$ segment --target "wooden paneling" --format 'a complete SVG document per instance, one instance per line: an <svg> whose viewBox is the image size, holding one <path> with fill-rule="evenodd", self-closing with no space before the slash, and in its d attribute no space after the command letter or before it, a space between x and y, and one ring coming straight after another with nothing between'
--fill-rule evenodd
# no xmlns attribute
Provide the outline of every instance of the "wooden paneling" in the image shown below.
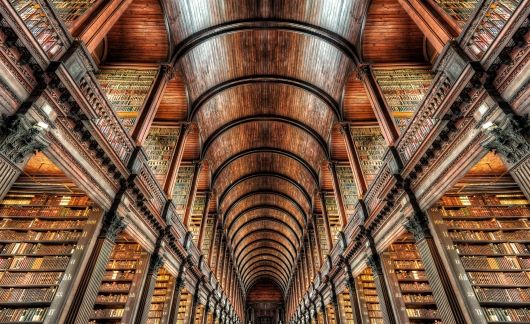
<svg viewBox="0 0 530 324"><path fill-rule="evenodd" d="M362 53L364 61L369 62L389 63L392 62L420 62L424 61L423 48L423 35L419 29L396 0L373 0L369 9L364 30L362 41Z"/></svg>
<svg viewBox="0 0 530 324"><path fill-rule="evenodd" d="M189 131L184 148L183 157L183 161L198 161L200 156L199 132L197 128L193 128Z"/></svg>
<svg viewBox="0 0 530 324"><path fill-rule="evenodd" d="M218 136L212 143L205 154L205 158L209 161L213 173L225 161L230 157L240 152L254 148L269 147L281 149L293 153L307 161L317 171L321 161L325 159L325 153L317 140L312 137L305 131L301 129L285 123L268 121L269 122L249 122L234 127Z"/></svg>
<svg viewBox="0 0 530 324"><path fill-rule="evenodd" d="M243 177L251 174L272 172L289 177L311 194L316 188L316 184L308 170L299 162L286 156L276 153L254 153L239 158L228 165L219 175L217 180L213 185L216 191L221 194L227 189L230 184Z"/></svg>
<svg viewBox="0 0 530 324"><path fill-rule="evenodd" d="M180 121L185 121L187 118L187 96L184 82L180 75L177 74L173 79L168 82L157 111L155 118L155 122L159 122L174 123Z"/></svg>
<svg viewBox="0 0 530 324"><path fill-rule="evenodd" d="M276 209L268 208L261 208L259 209L255 209L246 213L239 218L233 221L233 223L227 223L226 225L228 229L227 236L229 237L236 232L238 228L239 228L248 222L265 216L285 223L294 231L301 237L302 231L301 225L296 221L289 215Z"/></svg>
<svg viewBox="0 0 530 324"><path fill-rule="evenodd" d="M257 177L251 178L240 183L227 194L221 203L221 209L225 210L236 200L247 193L258 191L272 191L279 192L291 197L308 213L310 209L310 202L305 197L303 193L295 186L286 180L268 176Z"/></svg>
<svg viewBox="0 0 530 324"><path fill-rule="evenodd" d="M309 1L299 0L267 0L263 1L245 0L211 1L207 0L186 0L182 1L169 1L168 4L170 8L169 13L172 18L172 28L176 44L188 36L203 29L225 23L241 20L255 20L259 18L276 19L298 21L321 27L338 34L347 39L352 43L355 43L360 33L363 15L369 1L365 0L352 1L348 0L313 0Z"/></svg>
<svg viewBox="0 0 530 324"><path fill-rule="evenodd" d="M331 138L331 155L333 160L336 161L348 161L348 157L347 153L346 146L344 139L344 135L340 132L340 127L334 127Z"/></svg>
<svg viewBox="0 0 530 324"><path fill-rule="evenodd" d="M202 93L223 82L246 76L257 75L278 75L308 82L323 90L338 101L341 95L344 82L348 73L352 68L352 61L334 46L316 38L288 31L258 30L256 31L245 31L219 36L199 45L191 50L181 61L182 70L189 88L190 99L194 100Z"/></svg>
<svg viewBox="0 0 530 324"><path fill-rule="evenodd" d="M169 40L164 17L163 11L158 0L135 0L128 8L107 35L108 47L107 61L112 62L133 62L146 63L163 62L168 60L169 50Z"/></svg>
<svg viewBox="0 0 530 324"><path fill-rule="evenodd" d="M376 117L363 84L354 74L348 80L344 88L343 103L343 116L346 121L357 121L361 122L366 121L375 121Z"/></svg>
<svg viewBox="0 0 530 324"><path fill-rule="evenodd" d="M300 88L288 85L276 83L257 83L243 85L226 90L213 97L201 107L197 115L197 121L200 127L203 141L209 137L213 132L229 122L245 117L269 115L286 117L298 121L316 131L326 140L329 136L331 126L335 118L333 110L316 96Z"/></svg>

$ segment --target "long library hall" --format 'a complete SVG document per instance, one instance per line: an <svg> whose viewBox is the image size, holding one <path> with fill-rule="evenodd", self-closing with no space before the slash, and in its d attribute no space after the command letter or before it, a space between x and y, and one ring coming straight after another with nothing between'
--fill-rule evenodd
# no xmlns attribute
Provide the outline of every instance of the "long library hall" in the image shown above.
<svg viewBox="0 0 530 324"><path fill-rule="evenodd" d="M0 0L0 324L530 324L530 0Z"/></svg>

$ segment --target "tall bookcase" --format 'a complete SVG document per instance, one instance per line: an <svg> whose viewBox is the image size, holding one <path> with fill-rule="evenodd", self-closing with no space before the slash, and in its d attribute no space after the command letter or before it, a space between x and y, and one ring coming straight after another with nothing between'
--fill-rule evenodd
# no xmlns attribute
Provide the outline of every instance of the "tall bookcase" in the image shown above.
<svg viewBox="0 0 530 324"><path fill-rule="evenodd" d="M193 235L193 241L197 244L200 233L200 229L204 210L206 207L205 205L206 201L206 196L202 193L197 193L196 197L193 203L190 220L189 228Z"/></svg>
<svg viewBox="0 0 530 324"><path fill-rule="evenodd" d="M378 173L384 162L382 160L386 150L386 143L379 127L375 126L376 127L351 127L350 130L358 155L360 161L361 167L367 186L369 186Z"/></svg>
<svg viewBox="0 0 530 324"><path fill-rule="evenodd" d="M147 324L167 324L169 319L169 310L174 288L175 288L175 280L173 276L164 268L160 268L159 272L158 272L152 299L148 316Z"/></svg>
<svg viewBox="0 0 530 324"><path fill-rule="evenodd" d="M383 324L383 317L376 289L374 278L371 270L368 266L356 279L356 284L359 302L363 319L363 323L374 324Z"/></svg>
<svg viewBox="0 0 530 324"><path fill-rule="evenodd" d="M95 302L93 315L89 323L91 324L116 323L130 323L134 318L136 301L140 296L143 281L145 277L146 267L148 264L148 254L133 240L126 234L121 234L117 239L110 258Z"/></svg>
<svg viewBox="0 0 530 324"><path fill-rule="evenodd" d="M166 177L173 156L180 131L180 127L170 127L154 126L150 128L149 133L143 145L146 154L148 158L148 163L159 184L163 187Z"/></svg>
<svg viewBox="0 0 530 324"><path fill-rule="evenodd" d="M320 245L321 253L323 257L327 255L329 252L329 244L328 239L326 235L326 231L324 222L323 215L316 215L315 217L316 221L317 233Z"/></svg>
<svg viewBox="0 0 530 324"><path fill-rule="evenodd" d="M73 284L80 271L81 260L85 257L97 223L102 213L100 209L93 206L87 196L77 193L61 191L59 186L40 184L30 185L26 183L19 186L16 183L0 204L0 323L40 323L45 321L49 323L58 322L68 292L75 288Z"/></svg>
<svg viewBox="0 0 530 324"><path fill-rule="evenodd" d="M342 228L342 226L338 206L335 197L333 193L326 193L324 198L325 200L326 208L328 217L328 221L331 233L332 240L333 240L332 244L334 245L338 238L338 234Z"/></svg>
<svg viewBox="0 0 530 324"><path fill-rule="evenodd" d="M389 287L394 297L394 302L402 321L406 323L441 323L438 313L436 303L420 257L415 245L412 236L405 235L389 246L387 251L383 253L384 266L386 274L389 279Z"/></svg>
<svg viewBox="0 0 530 324"><path fill-rule="evenodd" d="M191 183L193 178L194 170L194 166L188 165L180 165L172 194L172 200L175 206L177 213L182 216L185 212L187 203L191 188Z"/></svg>
<svg viewBox="0 0 530 324"><path fill-rule="evenodd" d="M444 196L435 207L431 208L429 213L445 247L450 260L453 260L452 267L461 279L462 289L468 296L468 301L485 320L491 323L520 322L529 323L530 317L530 203L518 189L493 191L486 183L483 188L484 192L461 192Z"/></svg>
<svg viewBox="0 0 530 324"><path fill-rule="evenodd" d="M339 297L339 303L342 314L342 319L344 320L345 324L354 324L352 308L351 309L351 304L349 292L348 290L345 291L339 294L338 299Z"/></svg>
<svg viewBox="0 0 530 324"><path fill-rule="evenodd" d="M132 131L139 113L150 90L152 84L157 74L157 69L140 69L128 67L115 67L107 66L101 68L96 76L109 102L121 121L124 127L128 131Z"/></svg>
<svg viewBox="0 0 530 324"><path fill-rule="evenodd" d="M187 289L183 288L181 294L181 299L178 308L177 324L187 324L187 321L190 315L191 309L192 296L188 291Z"/></svg>
<svg viewBox="0 0 530 324"><path fill-rule="evenodd" d="M462 28L468 21L475 10L479 0L432 0L441 8Z"/></svg>
<svg viewBox="0 0 530 324"><path fill-rule="evenodd" d="M428 66L412 66L410 67L378 67L374 68L374 74L378 84L389 107L396 123L401 132L404 130L408 124L414 113L423 99L432 82L434 75Z"/></svg>
<svg viewBox="0 0 530 324"><path fill-rule="evenodd" d="M338 178L341 196L343 200L345 210L347 214L347 220L355 213L355 208L358 201L358 191L355 180L354 175L350 166L348 165L337 165L336 168L337 178Z"/></svg>

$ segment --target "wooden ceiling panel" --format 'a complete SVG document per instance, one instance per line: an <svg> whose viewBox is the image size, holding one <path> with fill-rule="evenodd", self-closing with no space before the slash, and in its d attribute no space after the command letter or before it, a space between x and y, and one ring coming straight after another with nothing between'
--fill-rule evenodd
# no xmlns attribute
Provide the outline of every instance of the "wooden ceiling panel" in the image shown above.
<svg viewBox="0 0 530 324"><path fill-rule="evenodd" d="M216 37L195 47L182 58L180 62L187 83L190 97L193 102L202 94L221 83L247 76L260 75L275 75L304 81L317 87L338 101L341 96L346 77L353 67L352 62L345 54L331 44L317 38L293 32L278 30L256 30L237 32Z"/></svg>
<svg viewBox="0 0 530 324"><path fill-rule="evenodd" d="M326 160L326 153L319 142L306 131L286 123L275 121L248 122L236 126L219 135L206 150L205 157L210 163L211 170L215 173L221 164L231 157L241 152L255 148L275 148L290 152L304 159L314 170L318 170L321 161Z"/></svg>
<svg viewBox="0 0 530 324"><path fill-rule="evenodd" d="M246 155L235 160L220 172L216 181L213 185L215 189L220 195L232 184L236 181L246 176L258 173L274 173L286 176L292 179L309 193L316 191L316 183L309 170L304 167L300 162L287 156L277 153L267 153L263 152Z"/></svg>
<svg viewBox="0 0 530 324"><path fill-rule="evenodd" d="M263 191L274 191L282 193L295 199L300 206L308 213L310 210L310 202L304 192L287 180L270 176L261 176L250 178L240 183L227 193L222 202L220 202L220 208L225 211L230 205L240 197L250 192Z"/></svg>
<svg viewBox="0 0 530 324"><path fill-rule="evenodd" d="M231 88L219 93L202 105L196 116L201 132L201 136L204 142L216 130L226 124L242 118L255 116L282 116L297 121L318 132L325 140L329 138L331 127L335 119L333 108L314 95L307 91L290 85L277 83L255 83L253 84L245 84Z"/></svg>
<svg viewBox="0 0 530 324"><path fill-rule="evenodd" d="M363 84L356 76L352 74L347 82L345 86L343 100L343 116L345 121L357 121L361 122L366 121L376 121L376 117Z"/></svg>
<svg viewBox="0 0 530 324"><path fill-rule="evenodd" d="M183 157L183 161L198 161L200 157L200 146L199 133L198 129L195 127L190 130L190 132L187 137L186 140L184 147Z"/></svg>
<svg viewBox="0 0 530 324"><path fill-rule="evenodd" d="M238 242L236 247L234 244L234 253L236 256L241 254L241 251L246 250L247 246L253 242L256 241L267 239L273 236L275 240L279 242L284 245L291 255L296 255L296 246L292 246L292 242L288 241L288 239L283 236L278 234L273 230L267 230L258 231L250 235L246 236L246 237Z"/></svg>
<svg viewBox="0 0 530 324"><path fill-rule="evenodd" d="M236 202L230 210L225 210L226 214L224 216L226 225L227 224L231 223L237 215L246 210L253 207L266 205L278 207L285 210L297 218L301 224L305 224L305 215L299 206L294 202L285 197L278 194L263 192L265 193L258 193L244 197Z"/></svg>
<svg viewBox="0 0 530 324"><path fill-rule="evenodd" d="M262 231L268 231L272 233L279 233L277 234L272 234L275 235L280 239L285 239L298 249L300 245L300 238L293 229L289 227L284 223L277 220L270 219L268 220L262 220L251 222L246 223L241 226L231 239L230 243L235 247L236 246L247 237L252 236L256 233Z"/></svg>
<svg viewBox="0 0 530 324"><path fill-rule="evenodd" d="M421 62L425 61L423 53L423 34L396 0L372 0L366 19L362 40L362 55L365 62L382 63L405 62Z"/></svg>
<svg viewBox="0 0 530 324"><path fill-rule="evenodd" d="M187 113L188 107L187 100L186 87L184 81L180 75L176 74L174 78L168 82L155 116L155 122L170 123L175 123L187 120Z"/></svg>
<svg viewBox="0 0 530 324"><path fill-rule="evenodd" d="M168 60L169 50L169 37L167 29L163 10L158 0L134 0L113 27L107 35L108 50L107 59L108 62L120 62L153 63L164 62Z"/></svg>
<svg viewBox="0 0 530 324"><path fill-rule="evenodd" d="M334 127L332 132L331 141L331 156L334 161L348 161L348 157L347 153L346 146L344 139L344 135L340 132L340 127Z"/></svg>
<svg viewBox="0 0 530 324"><path fill-rule="evenodd" d="M204 29L219 25L237 21L266 19L294 21L321 27L339 35L353 43L357 41L361 31L362 19L369 1L365 0L309 0L264 0L260 1L250 0L231 0L221 1L199 0L185 0L183 1L168 1L170 19L172 23L172 32L176 43L180 42L187 37Z"/></svg>
<svg viewBox="0 0 530 324"><path fill-rule="evenodd" d="M303 223L299 223L299 220L295 219L290 215L277 209L272 208L262 207L263 208L254 209L250 211L246 212L239 217L234 219L232 223L226 223L227 231L227 235L229 238L242 226L246 223L258 219L265 217L274 219L284 223L292 229L297 233L298 237L302 237L303 233Z"/></svg>

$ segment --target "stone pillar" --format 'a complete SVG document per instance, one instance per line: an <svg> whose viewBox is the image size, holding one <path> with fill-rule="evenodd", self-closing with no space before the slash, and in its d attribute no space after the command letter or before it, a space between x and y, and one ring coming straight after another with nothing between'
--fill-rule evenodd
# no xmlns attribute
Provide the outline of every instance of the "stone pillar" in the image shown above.
<svg viewBox="0 0 530 324"><path fill-rule="evenodd" d="M146 323L147 321L152 299L158 273L158 272L164 261L162 256L160 252L162 246L165 233L164 233L159 236L153 254L151 254L150 261L148 269L142 290L141 296L139 300L140 307L138 312L136 315L135 324L139 324Z"/></svg>
<svg viewBox="0 0 530 324"><path fill-rule="evenodd" d="M360 307L357 296L357 292L355 283L350 266L348 264L345 270L347 273L347 280L346 285L348 289L350 298L350 300L353 316L355 323L362 323L362 315Z"/></svg>
<svg viewBox="0 0 530 324"><path fill-rule="evenodd" d="M486 141L482 144L486 149L491 150L501 155L502 159L506 164L510 173L528 199L530 199L530 122L527 118L513 115L506 115L501 121L493 123L484 123L484 131L488 137Z"/></svg>
<svg viewBox="0 0 530 324"><path fill-rule="evenodd" d="M2 200L21 174L22 170L30 158L35 152L40 151L47 147L47 143L44 137L44 135L48 128L47 124L40 122L32 122L26 115L20 114L10 118L2 119L0 115L0 201Z"/></svg>
<svg viewBox="0 0 530 324"><path fill-rule="evenodd" d="M172 301L170 306L169 313L168 323L176 323L178 315L178 311L180 303L182 290L185 284L184 271L184 265L183 263L180 267L177 277L174 290L173 292ZM182 261L184 263L187 261Z"/></svg>
<svg viewBox="0 0 530 324"><path fill-rule="evenodd" d="M377 293L379 298L381 310L383 317L384 323L395 324L397 323L394 313L393 306L390 295L387 288L388 287L384 275L380 257L376 249L374 240L367 232L363 233L368 240L368 246L370 250L370 253L367 257L367 262L372 270L373 275Z"/></svg>
<svg viewBox="0 0 530 324"><path fill-rule="evenodd" d="M452 324L459 323L469 323L470 316L465 316L464 311L458 302L455 291L451 283L447 272L430 231L428 227L428 220L425 214L421 212L416 212L415 215L407 219L404 225L407 230L412 233L416 241L415 244L422 260L429 283L432 289L433 295L437 305L439 315L444 323Z"/></svg>
<svg viewBox="0 0 530 324"><path fill-rule="evenodd" d="M65 322L69 324L84 323L88 322L93 313L93 307L110 257L115 243L116 236L124 229L126 225L122 219L117 215L115 210L121 201L124 190L117 194L110 211L105 215L100 233L94 246L89 259L85 268L85 272L82 277L67 315Z"/></svg>

